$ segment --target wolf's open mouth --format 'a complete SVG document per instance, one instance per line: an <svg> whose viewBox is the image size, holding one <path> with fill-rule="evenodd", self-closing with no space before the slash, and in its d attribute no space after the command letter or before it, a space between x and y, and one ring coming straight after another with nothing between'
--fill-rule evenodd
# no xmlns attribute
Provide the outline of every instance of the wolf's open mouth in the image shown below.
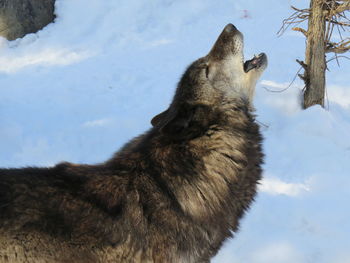
<svg viewBox="0 0 350 263"><path fill-rule="evenodd" d="M243 66L246 73L255 68L257 68L261 67L264 63L266 59L266 54L264 53L262 53L257 56L255 55L251 60L247 60L244 64Z"/></svg>

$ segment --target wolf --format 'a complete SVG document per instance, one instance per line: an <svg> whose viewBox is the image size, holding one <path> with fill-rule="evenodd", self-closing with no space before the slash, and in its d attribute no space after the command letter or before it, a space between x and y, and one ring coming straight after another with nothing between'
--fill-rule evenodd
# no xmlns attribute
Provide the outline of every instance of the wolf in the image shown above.
<svg viewBox="0 0 350 263"><path fill-rule="evenodd" d="M85 262L113 263L118 262L134 263L149 262L199 263L210 262L225 240L238 230L239 220L245 213L256 195L258 182L261 178L263 158L262 139L254 114L253 99L256 83L267 65L267 56L263 53L244 62L243 55L243 35L233 24L227 24L208 54L192 63L187 69L179 82L173 99L168 109L154 117L151 122L152 126L147 132L130 141L106 162L94 165L76 164L65 162L46 168L31 167L14 169L0 169L0 262L52 263Z"/></svg>

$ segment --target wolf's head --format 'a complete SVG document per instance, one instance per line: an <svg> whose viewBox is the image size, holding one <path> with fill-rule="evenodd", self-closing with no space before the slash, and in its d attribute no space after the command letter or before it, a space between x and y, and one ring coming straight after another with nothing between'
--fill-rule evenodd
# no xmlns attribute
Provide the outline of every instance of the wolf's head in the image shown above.
<svg viewBox="0 0 350 263"><path fill-rule="evenodd" d="M225 96L235 98L240 97L246 99L252 104L256 83L258 79L267 66L267 56L263 53L245 62L244 61L243 49L244 45L242 33L232 24L228 24L221 33L213 47L207 56L199 60L203 65L205 69L205 76L212 87L217 90Z"/></svg>
<svg viewBox="0 0 350 263"><path fill-rule="evenodd" d="M267 58L264 53L244 62L243 49L243 35L234 25L228 24L221 33L211 50L207 55L195 61L187 68L178 85L174 99L168 110L163 112L152 119L153 126L159 126L163 132L177 134L179 134L190 127L190 123L194 121L197 113L199 119L195 122L196 124L203 123L206 114L204 108L207 107L212 108L227 100L240 100L245 101L248 106L252 105L256 82L267 66Z"/></svg>

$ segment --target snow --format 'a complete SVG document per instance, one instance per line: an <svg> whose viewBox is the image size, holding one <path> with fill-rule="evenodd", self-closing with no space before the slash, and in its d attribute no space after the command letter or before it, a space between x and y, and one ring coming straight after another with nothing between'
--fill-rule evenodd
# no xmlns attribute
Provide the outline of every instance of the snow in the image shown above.
<svg viewBox="0 0 350 263"><path fill-rule="evenodd" d="M270 174L268 178L267 176L262 182L259 189L261 192L273 195L285 195L294 197L299 195L306 191L310 191L310 189L307 183L288 183L284 182L278 178L274 178Z"/></svg>
<svg viewBox="0 0 350 263"><path fill-rule="evenodd" d="M63 160L80 163L97 163L105 160L127 141L150 127L149 120L169 104L177 81L188 63L207 53L222 29L229 22L234 23L245 35L245 51L247 57L264 50L269 56L269 66L257 86L255 104L265 140L264 145L265 156L264 175L256 201L242 221L240 230L233 239L227 242L212 262L219 263L246 262L303 263L313 262L336 263L350 262L349 243L350 225L348 203L350 199L350 86L348 79L350 68L348 60L342 61L341 68L331 65L327 77L327 109L315 106L303 111L300 107L302 82L290 83L298 69L296 58L303 59L304 40L296 32L288 31L281 37L275 36L282 22L291 12L289 6L307 7L307 1L249 0L224 1L204 0L157 0L150 2L131 0L108 0L72 1L56 0L57 20L39 32L11 42L0 38L0 167L16 167L30 165L52 165Z"/></svg>

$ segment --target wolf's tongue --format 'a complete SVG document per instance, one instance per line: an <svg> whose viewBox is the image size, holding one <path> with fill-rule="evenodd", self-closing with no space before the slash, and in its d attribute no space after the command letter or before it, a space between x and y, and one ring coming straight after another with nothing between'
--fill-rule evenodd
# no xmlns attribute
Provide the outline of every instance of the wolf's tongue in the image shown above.
<svg viewBox="0 0 350 263"><path fill-rule="evenodd" d="M246 73L250 71L252 69L258 67L260 63L260 59L262 56L260 55L258 56L254 56L251 60L247 60L244 64L244 70Z"/></svg>
<svg viewBox="0 0 350 263"><path fill-rule="evenodd" d="M255 58L254 58L250 60L247 60L244 64L244 70L246 73L249 72L249 71L257 66L257 62Z"/></svg>

